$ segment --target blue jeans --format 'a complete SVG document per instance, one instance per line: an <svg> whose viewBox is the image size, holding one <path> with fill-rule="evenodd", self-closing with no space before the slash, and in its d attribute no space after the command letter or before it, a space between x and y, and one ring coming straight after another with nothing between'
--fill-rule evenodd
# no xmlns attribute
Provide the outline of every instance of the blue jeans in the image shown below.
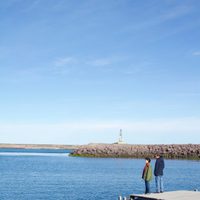
<svg viewBox="0 0 200 200"><path fill-rule="evenodd" d="M145 194L150 193L150 182L145 180Z"/></svg>
<svg viewBox="0 0 200 200"><path fill-rule="evenodd" d="M164 192L163 180L163 176L155 176L156 190L156 192L161 193L159 192Z"/></svg>

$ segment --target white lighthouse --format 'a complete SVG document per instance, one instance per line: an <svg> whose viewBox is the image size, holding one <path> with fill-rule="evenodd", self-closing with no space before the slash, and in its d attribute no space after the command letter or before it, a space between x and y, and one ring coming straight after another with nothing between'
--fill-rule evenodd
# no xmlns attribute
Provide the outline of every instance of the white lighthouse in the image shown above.
<svg viewBox="0 0 200 200"><path fill-rule="evenodd" d="M119 136L119 140L114 144L125 144L125 142L123 140L122 133L122 129L120 129Z"/></svg>

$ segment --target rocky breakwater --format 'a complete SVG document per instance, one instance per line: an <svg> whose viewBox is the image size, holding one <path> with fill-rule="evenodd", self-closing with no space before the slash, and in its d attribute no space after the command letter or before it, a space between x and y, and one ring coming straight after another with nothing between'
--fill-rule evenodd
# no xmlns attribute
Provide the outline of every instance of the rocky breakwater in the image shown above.
<svg viewBox="0 0 200 200"><path fill-rule="evenodd" d="M200 144L186 144L158 145L142 145L120 144L90 144L88 145L83 145L79 148L75 150L71 153L71 156L93 157L103 157L124 158L142 158L149 157L153 158L154 157L156 153L158 153L162 154L165 158L174 159L195 159L200 160Z"/></svg>

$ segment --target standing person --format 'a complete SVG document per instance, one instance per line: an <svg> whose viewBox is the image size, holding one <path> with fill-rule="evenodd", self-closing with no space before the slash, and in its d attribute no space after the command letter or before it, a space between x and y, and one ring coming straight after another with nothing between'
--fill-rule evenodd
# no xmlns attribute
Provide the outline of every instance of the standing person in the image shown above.
<svg viewBox="0 0 200 200"><path fill-rule="evenodd" d="M156 154L156 159L154 171L155 179L156 187L156 191L157 193L161 193L164 192L163 179L163 171L165 166L163 157L159 154Z"/></svg>
<svg viewBox="0 0 200 200"><path fill-rule="evenodd" d="M151 160L150 158L145 158L146 162L145 166L144 167L142 175L142 179L144 179L145 183L145 194L151 193L150 192L150 182L152 179L152 168L150 164Z"/></svg>

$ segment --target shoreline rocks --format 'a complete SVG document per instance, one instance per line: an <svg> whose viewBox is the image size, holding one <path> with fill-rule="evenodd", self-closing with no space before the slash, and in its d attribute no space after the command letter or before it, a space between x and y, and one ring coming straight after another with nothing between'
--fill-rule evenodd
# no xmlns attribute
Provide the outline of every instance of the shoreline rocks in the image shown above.
<svg viewBox="0 0 200 200"><path fill-rule="evenodd" d="M162 154L165 158L172 159L191 159L200 160L200 144L179 144L147 145L141 145L121 144L91 144L87 145L83 145L76 149L70 154L71 156L90 157L103 157L108 158L106 157L117 158L140 158L151 157L151 158L155 157L155 154L158 153Z"/></svg>

